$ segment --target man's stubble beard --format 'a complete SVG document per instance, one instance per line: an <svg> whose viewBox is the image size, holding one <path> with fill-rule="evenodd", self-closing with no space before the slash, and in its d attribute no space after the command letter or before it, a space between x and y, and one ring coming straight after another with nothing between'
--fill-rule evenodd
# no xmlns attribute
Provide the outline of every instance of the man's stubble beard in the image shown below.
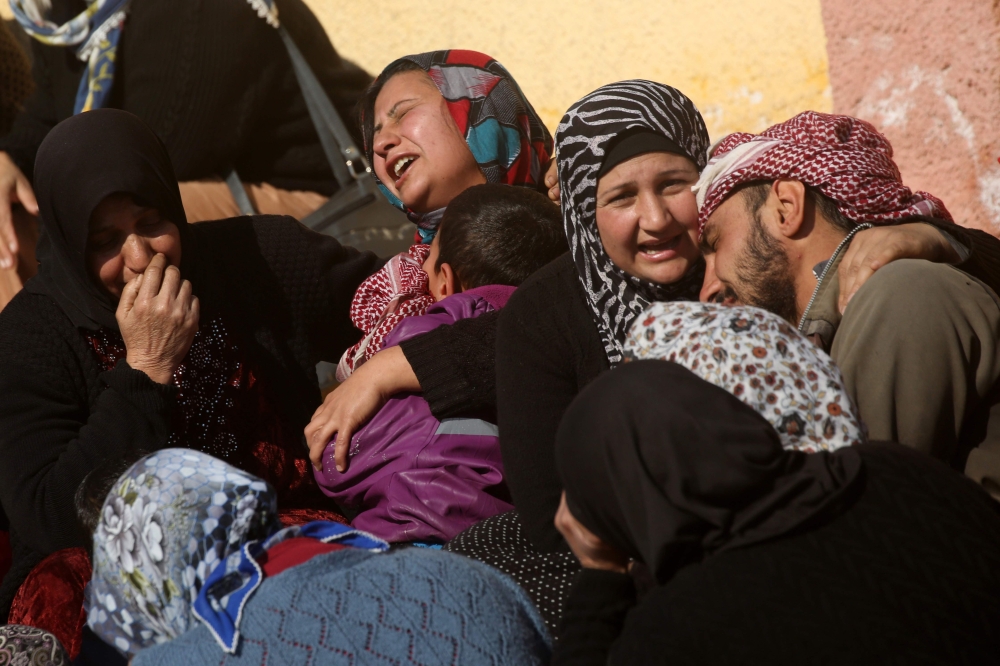
<svg viewBox="0 0 1000 666"><path fill-rule="evenodd" d="M780 316L794 325L798 318L796 293L789 260L782 245L768 233L761 222L759 209L753 215L749 237L743 252L737 261L735 273L738 283L735 287L739 301L744 304L762 308Z"/></svg>

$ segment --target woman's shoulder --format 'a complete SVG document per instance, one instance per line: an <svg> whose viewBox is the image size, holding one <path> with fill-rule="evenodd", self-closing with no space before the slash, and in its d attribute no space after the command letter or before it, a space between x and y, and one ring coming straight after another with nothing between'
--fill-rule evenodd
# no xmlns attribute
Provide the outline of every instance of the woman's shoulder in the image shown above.
<svg viewBox="0 0 1000 666"><path fill-rule="evenodd" d="M600 336L571 256L567 253L541 269L528 279L512 296L500 313L497 328L498 373L505 374L505 370L499 367L499 358L522 357L526 355L542 355L569 373L572 366L579 382L586 383L606 368L606 358Z"/></svg>
<svg viewBox="0 0 1000 666"><path fill-rule="evenodd" d="M524 281L512 295L503 311L535 307L549 308L553 307L558 309L569 301L581 301L582 292L575 265L568 251L541 268Z"/></svg>
<svg viewBox="0 0 1000 666"><path fill-rule="evenodd" d="M52 298L22 289L0 313L0 374L18 367L31 367L36 374L43 375L56 368L80 367L80 357L86 353L86 347L80 333ZM56 370L57 374L63 374L65 370Z"/></svg>
<svg viewBox="0 0 1000 666"><path fill-rule="evenodd" d="M55 340L68 338L76 332L71 321L62 311L56 302L48 296L31 292L26 289L21 289L0 313L0 350L34 347L43 344L47 340Z"/></svg>

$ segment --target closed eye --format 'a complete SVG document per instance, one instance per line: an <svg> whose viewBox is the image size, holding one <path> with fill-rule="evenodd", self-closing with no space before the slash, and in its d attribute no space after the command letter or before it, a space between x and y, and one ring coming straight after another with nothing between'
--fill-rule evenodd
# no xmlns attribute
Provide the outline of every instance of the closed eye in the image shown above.
<svg viewBox="0 0 1000 666"><path fill-rule="evenodd" d="M707 232L702 235L701 239L699 242L699 247L703 255L715 254L717 247L718 238L716 234Z"/></svg>
<svg viewBox="0 0 1000 666"><path fill-rule="evenodd" d="M109 250L117 245L119 239L118 234L113 232L99 235L90 239L89 244L91 249L99 251Z"/></svg>

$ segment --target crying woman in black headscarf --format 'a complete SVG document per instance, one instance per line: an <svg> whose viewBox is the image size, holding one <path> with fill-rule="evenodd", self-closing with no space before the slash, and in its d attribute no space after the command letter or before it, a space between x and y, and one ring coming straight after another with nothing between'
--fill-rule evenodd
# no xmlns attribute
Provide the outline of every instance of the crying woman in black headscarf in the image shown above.
<svg viewBox="0 0 1000 666"><path fill-rule="evenodd" d="M640 666L650 664L771 664L990 663L1000 649L1000 513L994 500L974 482L924 454L894 443L862 443L814 453L786 448L788 436L770 424L770 409L756 410L744 392L733 391L725 381L701 379L699 364L636 359L588 384L568 409L558 431L555 456L564 491L555 523L584 567L569 595L552 666ZM825 411L836 383L826 383L814 402L799 402L810 419ZM822 373L822 367L802 357L803 368ZM794 391L775 387L780 402ZM643 582L640 597L633 576ZM696 339L683 346L696 349Z"/></svg>
<svg viewBox="0 0 1000 666"><path fill-rule="evenodd" d="M320 401L314 365L320 360L335 361L358 336L347 314L356 287L382 264L375 256L344 247L333 239L313 233L288 217L252 216L188 226L170 161L162 143L137 117L119 110L98 110L71 117L51 131L38 151L34 178L42 225L39 272L0 314L0 500L10 521L16 561L0 592L0 620L4 620L17 585L40 555L85 543L75 521L74 496L84 478L107 462L170 446L195 448L268 480L278 490L283 507L318 510L325 498L314 488L302 431Z"/></svg>

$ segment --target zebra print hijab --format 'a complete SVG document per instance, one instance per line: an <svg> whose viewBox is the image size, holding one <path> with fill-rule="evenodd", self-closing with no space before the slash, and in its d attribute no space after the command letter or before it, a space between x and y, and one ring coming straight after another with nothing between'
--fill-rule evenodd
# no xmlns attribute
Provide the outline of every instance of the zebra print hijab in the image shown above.
<svg viewBox="0 0 1000 666"><path fill-rule="evenodd" d="M575 103L564 116L555 133L564 225L572 256L612 368L622 361L624 340L634 319L653 301L696 300L703 278L705 265L701 262L678 282L667 285L651 283L629 275L613 263L603 247L596 224L596 198L598 174L608 150L622 134L637 131L650 131L663 135L680 147L700 171L706 166L709 137L702 116L690 99L670 86L644 80L628 80L601 87Z"/></svg>

